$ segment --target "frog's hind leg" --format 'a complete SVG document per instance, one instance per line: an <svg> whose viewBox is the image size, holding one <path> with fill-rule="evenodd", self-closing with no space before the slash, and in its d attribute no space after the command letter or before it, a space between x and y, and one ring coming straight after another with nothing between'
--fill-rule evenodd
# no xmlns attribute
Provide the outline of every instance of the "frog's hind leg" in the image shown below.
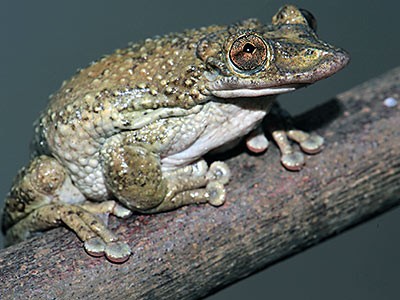
<svg viewBox="0 0 400 300"><path fill-rule="evenodd" d="M114 262L121 262L126 260L129 256L131 252L129 246L122 242L118 241L118 237L110 231L106 227L99 218L80 207L75 205L61 204L49 204L41 207L35 210L23 219L18 222L7 230L6 238L15 241L25 239L35 232L42 231L58 226L62 223L74 231L84 243L85 250L92 256L101 256L106 254L107 258Z"/></svg>
<svg viewBox="0 0 400 300"><path fill-rule="evenodd" d="M169 177L175 177L176 179L169 182L170 187L169 192L161 203L157 207L144 211L147 213L153 213L171 210L185 205L194 204L208 203L214 206L220 206L225 202L226 192L224 185L227 184L231 176L229 168L224 162L217 161L212 163L204 176L192 177L183 173L181 168L175 171L176 174L168 174ZM188 166L185 168L192 167L193 166Z"/></svg>
<svg viewBox="0 0 400 300"><path fill-rule="evenodd" d="M53 158L45 156L35 157L27 168L21 171L15 181L10 193L6 199L5 214L3 221L3 229L6 233L6 239L9 244L17 242L27 238L34 233L46 230L64 224L75 232L84 243L85 248L89 254L96 256L105 254L110 260L119 262L128 258L130 254L130 249L126 244L119 242L117 238L95 214L112 214L122 217L128 216L130 211L120 206L114 201L107 201L99 203L93 203L85 200L85 198L73 184L61 165Z"/></svg>
<svg viewBox="0 0 400 300"><path fill-rule="evenodd" d="M204 161L170 171L162 170L160 156L153 152L150 145L139 142L133 142L128 133L111 137L102 150L103 174L106 180L108 187L119 200L130 209L146 213L150 213L170 210L184 205L207 202L213 205L221 205L225 199L225 192L224 185L228 182L230 174L228 166L221 162L215 162L209 169Z"/></svg>

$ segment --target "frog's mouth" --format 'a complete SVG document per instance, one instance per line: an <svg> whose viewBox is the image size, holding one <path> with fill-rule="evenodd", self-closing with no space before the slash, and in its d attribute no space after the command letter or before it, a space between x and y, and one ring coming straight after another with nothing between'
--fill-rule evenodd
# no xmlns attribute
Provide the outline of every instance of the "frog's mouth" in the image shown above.
<svg viewBox="0 0 400 300"><path fill-rule="evenodd" d="M250 89L252 88L239 88L235 89L217 90L212 91L212 94L217 97L224 98L248 97L258 97L272 95L280 94L284 93L291 92L299 88L306 86L308 84L291 84L287 85L284 85L276 87L258 88Z"/></svg>

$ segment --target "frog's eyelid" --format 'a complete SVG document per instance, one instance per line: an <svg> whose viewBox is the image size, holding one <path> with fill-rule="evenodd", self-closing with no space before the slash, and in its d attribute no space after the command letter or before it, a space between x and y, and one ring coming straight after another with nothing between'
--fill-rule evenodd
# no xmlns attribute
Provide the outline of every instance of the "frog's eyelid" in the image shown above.
<svg viewBox="0 0 400 300"><path fill-rule="evenodd" d="M317 23L315 18L312 13L307 10L296 7L292 5L285 5L273 16L272 21L272 25L302 25L307 26L316 32L317 27Z"/></svg>
<svg viewBox="0 0 400 300"><path fill-rule="evenodd" d="M315 32L317 31L317 21L313 14L309 11L305 9L300 8L299 10L310 28Z"/></svg>

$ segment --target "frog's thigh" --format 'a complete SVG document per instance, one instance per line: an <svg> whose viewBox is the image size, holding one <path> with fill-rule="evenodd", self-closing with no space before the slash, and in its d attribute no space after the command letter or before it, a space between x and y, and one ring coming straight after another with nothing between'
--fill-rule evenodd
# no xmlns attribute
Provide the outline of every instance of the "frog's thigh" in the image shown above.
<svg viewBox="0 0 400 300"><path fill-rule="evenodd" d="M103 174L106 180L106 184L116 198L128 208L135 210L141 210L151 208L157 206L164 198L167 192L167 188L165 180L163 180L159 157L147 148L149 147L142 143L133 143L126 145L120 136L115 136L108 141L103 147L101 152L103 168Z"/></svg>
<svg viewBox="0 0 400 300"><path fill-rule="evenodd" d="M64 194L62 191L64 186L71 183L62 165L56 159L46 156L40 156L34 158L26 168L21 169L13 184L10 192L6 199L5 204L3 223L3 228L6 232L8 237L8 242L16 242L29 237L31 232L39 231L56 226L55 222L42 222L36 218L36 211L53 201L58 201L60 194ZM81 195L83 201L83 196Z"/></svg>

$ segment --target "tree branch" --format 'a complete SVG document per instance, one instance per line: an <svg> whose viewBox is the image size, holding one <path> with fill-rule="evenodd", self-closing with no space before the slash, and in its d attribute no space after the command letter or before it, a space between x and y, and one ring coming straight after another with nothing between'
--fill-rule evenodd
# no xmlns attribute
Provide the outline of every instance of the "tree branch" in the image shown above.
<svg viewBox="0 0 400 300"><path fill-rule="evenodd" d="M400 67L382 77L372 80L345 93L298 118L298 125L305 129L315 129L326 138L326 147L322 153L308 159L306 167L301 172L288 172L279 163L278 150L271 146L267 154L252 156L245 152L227 160L234 175L228 189L227 203L218 209L207 205L191 206L167 213L137 217L122 221L112 218L110 226L133 247L133 255L126 264L114 265L103 258L91 258L83 251L81 243L74 234L65 229L55 229L41 236L0 251L0 289L2 299L55 298L60 299L96 299L100 296L105 299L192 299L202 297L222 287L286 257L302 250L392 207L400 202L400 133L399 129L400 120L399 105L389 108L382 103L386 97L400 97Z"/></svg>

